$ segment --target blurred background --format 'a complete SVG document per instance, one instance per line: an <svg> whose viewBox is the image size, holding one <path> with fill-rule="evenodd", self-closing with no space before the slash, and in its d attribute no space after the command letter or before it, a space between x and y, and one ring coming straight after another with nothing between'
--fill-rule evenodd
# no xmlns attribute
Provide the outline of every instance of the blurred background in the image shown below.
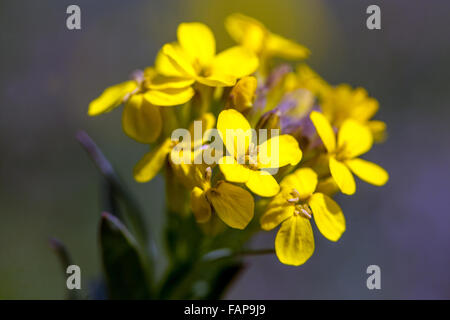
<svg viewBox="0 0 450 320"><path fill-rule="evenodd" d="M226 296L232 299L409 299L450 298L450 198L449 193L450 165L450 2L446 1L257 0L123 1L45 1L5 0L0 2L0 93L0 299L59 299L64 297L65 280L59 264L48 244L49 236L57 237L65 243L82 271L83 289L100 274L101 266L96 233L99 219L99 173L74 138L78 129L86 130L100 146L145 209L147 225L160 240L164 202L162 177L146 184L137 184L132 180L132 167L148 148L127 138L120 128L120 111L94 118L87 117L88 103L106 87L125 80L131 71L152 64L157 51L163 43L175 40L178 22L203 21L215 31L219 51L232 43L223 26L224 16L234 12L241 12L259 19L275 32L297 40L312 50L310 65L332 84L344 82L364 87L379 100L381 107L377 118L387 122L389 135L387 142L374 148L367 157L386 168L392 177L383 189L359 182L357 196L338 199L347 218L347 230L338 243L331 243L316 232L316 252L306 264L300 267L290 267L280 264L274 255L246 258L247 267ZM69 31L66 27L66 7L74 3L81 7L81 30ZM380 5L382 30L366 29L366 9L371 3ZM366 268L373 263L381 267L381 290L368 290ZM260 233L251 244L256 248L272 247L275 233Z"/></svg>

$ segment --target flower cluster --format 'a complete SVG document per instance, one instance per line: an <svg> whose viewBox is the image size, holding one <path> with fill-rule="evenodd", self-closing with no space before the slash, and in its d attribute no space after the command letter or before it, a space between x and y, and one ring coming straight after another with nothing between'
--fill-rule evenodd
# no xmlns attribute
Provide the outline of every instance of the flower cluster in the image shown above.
<svg viewBox="0 0 450 320"><path fill-rule="evenodd" d="M343 84L335 86L329 84L303 62L295 66L291 63L274 64L280 60L298 61L306 59L310 53L306 47L269 31L261 22L240 14L233 14L226 19L225 27L237 45L217 54L213 32L203 23L181 23L177 30L177 41L165 44L158 53L153 66L134 72L131 80L109 87L96 99L91 102L88 113L93 116L108 112L123 104L122 125L124 132L136 141L150 145L150 150L134 167L134 179L139 182L151 181L162 169L165 174L168 193L168 205L181 214L185 211L192 212L198 223L206 226L217 217L231 228L245 229L255 216L259 219L262 230L269 230L281 225L275 239L275 250L280 262L291 265L302 265L314 252L314 240L310 221L313 217L321 234L331 241L337 241L346 229L345 219L340 207L332 198L338 191L350 196L356 192L354 175L371 184L381 186L388 182L388 174L382 167L358 157L370 150L374 142L382 142L385 137L386 123L372 119L379 107L377 100L369 96L366 90ZM191 134L182 139L173 135L174 130L184 128ZM213 163L201 161L206 153L218 160ZM201 125L201 134L194 133L196 124ZM219 134L212 139L211 130L215 130ZM184 201L183 192L189 195L189 200ZM186 161L173 161L181 156Z"/></svg>

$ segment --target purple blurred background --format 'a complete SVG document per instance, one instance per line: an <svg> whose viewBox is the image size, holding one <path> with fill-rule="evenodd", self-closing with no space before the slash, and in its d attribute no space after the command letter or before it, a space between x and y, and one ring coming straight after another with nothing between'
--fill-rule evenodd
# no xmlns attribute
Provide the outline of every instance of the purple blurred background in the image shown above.
<svg viewBox="0 0 450 320"><path fill-rule="evenodd" d="M316 232L316 252L305 265L297 268L281 265L274 256L247 258L248 267L231 289L227 297L235 299L329 299L380 299L450 298L450 199L448 186L450 179L450 39L450 1L327 1L307 0L209 1L205 0L177 1L41 1L7 0L0 3L1 74L0 151L0 298L63 298L64 280L60 267L47 242L48 236L56 236L67 244L86 281L96 277L100 270L97 241L99 179L96 170L73 138L77 130L84 129L97 141L146 209L148 226L160 238L164 197L160 192L163 182L160 177L148 184L139 185L132 180L131 168L147 148L127 138L120 129L120 111L96 118L86 116L88 103L106 87L127 78L131 71L151 64L159 47L164 43L175 39L177 24L184 21L202 21L210 25L216 34L220 50L232 43L223 28L223 19L227 14L238 11L258 18L274 31L295 39L309 47L313 53L309 63L332 84L343 82L364 87L380 101L381 108L377 118L387 122L389 137L386 143L375 147L366 157L388 169L392 178L383 189L359 182L356 196L338 198L347 219L347 231L338 243L331 243ZM65 25L66 9L69 4L79 4L82 12L82 31L68 31ZM366 9L369 4L379 4L382 14L382 30L370 31L365 27ZM372 264L381 266L382 290L366 289L366 267ZM260 234L252 244L255 248L273 246L274 232Z"/></svg>

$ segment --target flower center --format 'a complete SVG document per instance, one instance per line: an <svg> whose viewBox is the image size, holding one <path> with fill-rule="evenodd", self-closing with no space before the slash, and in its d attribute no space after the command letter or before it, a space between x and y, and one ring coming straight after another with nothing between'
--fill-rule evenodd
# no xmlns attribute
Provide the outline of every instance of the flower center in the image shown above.
<svg viewBox="0 0 450 320"><path fill-rule="evenodd" d="M312 212L308 204L300 199L301 197L299 192L294 187L289 195L293 196L287 200L290 204L294 205L295 208L294 215L301 215L310 220L312 216Z"/></svg>

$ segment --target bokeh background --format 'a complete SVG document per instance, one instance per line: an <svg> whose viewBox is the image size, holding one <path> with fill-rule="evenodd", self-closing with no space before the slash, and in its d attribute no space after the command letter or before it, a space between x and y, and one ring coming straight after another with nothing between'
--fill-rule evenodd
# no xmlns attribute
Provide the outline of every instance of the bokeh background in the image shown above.
<svg viewBox="0 0 450 320"><path fill-rule="evenodd" d="M339 198L347 218L347 231L338 243L330 243L316 232L316 252L305 265L297 268L281 265L274 256L246 258L247 268L228 293L227 299L308 299L313 298L362 299L389 299L450 298L450 198L449 193L450 165L450 2L446 1L266 0L112 1L46 1L4 0L0 3L0 255L0 299L63 299L65 281L59 263L48 245L48 237L54 236L65 242L82 271L83 290L87 290L88 282L98 276L101 268L96 234L99 217L99 174L73 136L82 128L96 140L145 209L147 225L160 240L164 199L162 192L164 181L160 178L141 186L132 180L131 169L147 148L127 138L120 129L120 111L92 119L86 115L88 103L106 87L127 78L131 70L151 65L159 46L175 39L177 24L184 21L202 21L213 27L220 50L232 43L223 26L223 18L231 12L241 12L258 18L274 31L297 40L310 48L313 53L308 62L332 84L344 82L364 87L381 102L378 118L388 122L389 140L371 151L369 158L387 168L391 175L389 183L381 189L360 182L356 196ZM82 14L82 31L66 30L66 9L69 4L79 4ZM379 4L382 14L382 30L371 31L366 28L366 7L371 4ZM382 289L369 291L366 287L366 267L372 264L380 265L382 274ZM272 246L275 233L264 233L253 240L252 247L259 248Z"/></svg>

